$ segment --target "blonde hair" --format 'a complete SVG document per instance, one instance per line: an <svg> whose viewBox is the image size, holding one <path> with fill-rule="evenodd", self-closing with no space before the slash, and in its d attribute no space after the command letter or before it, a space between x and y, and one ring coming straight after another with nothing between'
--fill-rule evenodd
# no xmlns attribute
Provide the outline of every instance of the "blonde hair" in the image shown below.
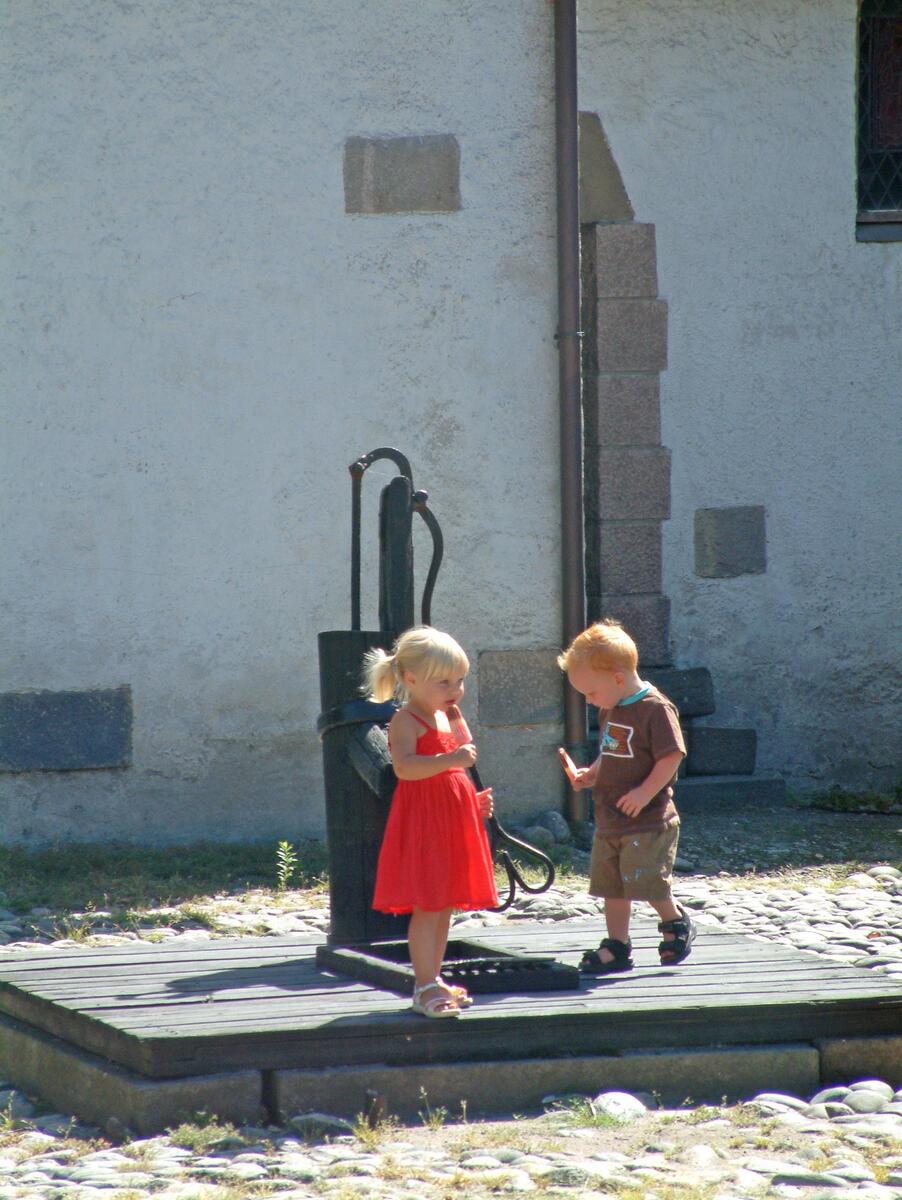
<svg viewBox="0 0 902 1200"><path fill-rule="evenodd" d="M587 666L597 670L636 669L638 665L638 651L634 641L617 620L607 618L592 625L574 638L570 645L556 660L563 671L568 672L576 667Z"/></svg>
<svg viewBox="0 0 902 1200"><path fill-rule="evenodd" d="M409 691L403 681L403 672L409 672L428 680L436 678L448 672L468 673L469 661L464 651L451 636L430 626L414 626L399 636L390 655L381 649L372 649L365 654L363 668L364 682L363 691L378 702L394 698L405 700Z"/></svg>

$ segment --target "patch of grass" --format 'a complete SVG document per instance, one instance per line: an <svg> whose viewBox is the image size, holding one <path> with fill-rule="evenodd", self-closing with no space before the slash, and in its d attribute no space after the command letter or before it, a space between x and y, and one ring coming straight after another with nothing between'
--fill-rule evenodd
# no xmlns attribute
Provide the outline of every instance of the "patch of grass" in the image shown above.
<svg viewBox="0 0 902 1200"><path fill-rule="evenodd" d="M614 1180L605 1182L605 1188L615 1193L619 1200L646 1200L652 1194L656 1200L712 1200L718 1190L718 1185L712 1183L706 1184L667 1183L654 1180L653 1189L644 1181L638 1184L624 1183Z"/></svg>
<svg viewBox="0 0 902 1200"><path fill-rule="evenodd" d="M803 806L835 812L887 814L902 814L902 781L890 792L879 792L871 790L859 791L850 791L835 785L827 790L820 790L802 795L798 800Z"/></svg>
<svg viewBox="0 0 902 1200"><path fill-rule="evenodd" d="M273 843L232 844L212 843L162 847L88 843L41 850L0 846L0 891L5 895L4 905L21 912L40 905L61 912L116 908L139 910L151 907L183 904L214 894L238 894L254 887L273 889ZM298 886L323 886L327 865L325 845L315 840L299 844L295 881Z"/></svg>
<svg viewBox="0 0 902 1200"><path fill-rule="evenodd" d="M671 1120L675 1121L682 1125L692 1126L702 1124L715 1119L721 1119L728 1115L724 1107L718 1107L704 1104L695 1106L691 1099L687 1099Z"/></svg>
<svg viewBox="0 0 902 1200"><path fill-rule="evenodd" d="M236 1127L230 1123L222 1122L214 1115L203 1112L195 1114L192 1119L184 1122L178 1126L166 1131L173 1144L197 1154L206 1154L216 1143L225 1138L241 1139Z"/></svg>
<svg viewBox="0 0 902 1200"><path fill-rule="evenodd" d="M754 1128L767 1136L777 1128L777 1120L773 1117L764 1117L756 1106L752 1104L741 1104L731 1107L725 1114L733 1125L739 1128Z"/></svg>

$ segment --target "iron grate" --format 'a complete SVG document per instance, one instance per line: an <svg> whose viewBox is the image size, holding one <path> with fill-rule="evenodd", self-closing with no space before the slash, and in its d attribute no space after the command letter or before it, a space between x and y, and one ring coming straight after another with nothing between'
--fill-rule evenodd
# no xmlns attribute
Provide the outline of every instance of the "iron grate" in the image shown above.
<svg viewBox="0 0 902 1200"><path fill-rule="evenodd" d="M866 212L902 210L902 0L862 0L859 23L858 151L858 209Z"/></svg>

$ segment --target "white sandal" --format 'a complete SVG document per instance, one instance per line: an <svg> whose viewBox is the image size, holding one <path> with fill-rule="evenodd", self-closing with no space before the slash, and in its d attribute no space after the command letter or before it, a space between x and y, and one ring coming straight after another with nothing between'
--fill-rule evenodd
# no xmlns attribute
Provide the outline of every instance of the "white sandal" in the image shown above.
<svg viewBox="0 0 902 1200"><path fill-rule="evenodd" d="M434 980L420 987L415 987L413 995L412 1011L429 1018L444 1018L459 1017L460 1009L452 996ZM432 998L424 1001L421 998L423 994L432 990L437 992Z"/></svg>

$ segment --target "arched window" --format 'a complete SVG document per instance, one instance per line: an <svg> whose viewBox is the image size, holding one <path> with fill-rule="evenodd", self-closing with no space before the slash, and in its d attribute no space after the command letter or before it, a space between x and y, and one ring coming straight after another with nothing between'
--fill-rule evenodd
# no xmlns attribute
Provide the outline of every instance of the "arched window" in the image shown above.
<svg viewBox="0 0 902 1200"><path fill-rule="evenodd" d="M863 240L902 240L902 0L862 0L859 18L858 139L858 237Z"/></svg>

